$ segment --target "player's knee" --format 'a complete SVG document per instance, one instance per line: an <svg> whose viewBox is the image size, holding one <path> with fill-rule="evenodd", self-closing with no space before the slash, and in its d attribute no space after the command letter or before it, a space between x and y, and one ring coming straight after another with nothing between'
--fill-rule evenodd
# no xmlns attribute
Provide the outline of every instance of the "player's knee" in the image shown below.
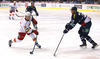
<svg viewBox="0 0 100 59"><path fill-rule="evenodd" d="M23 40L26 34L27 33L18 33L18 38L19 40Z"/></svg>
<svg viewBox="0 0 100 59"><path fill-rule="evenodd" d="M87 38L88 35L87 34L82 36L85 38Z"/></svg>
<svg viewBox="0 0 100 59"><path fill-rule="evenodd" d="M25 37L21 36L17 38L20 40L23 40L24 38Z"/></svg>
<svg viewBox="0 0 100 59"><path fill-rule="evenodd" d="M83 39L84 39L89 35L80 34L80 38Z"/></svg>
<svg viewBox="0 0 100 59"><path fill-rule="evenodd" d="M90 39L90 36L87 36L86 39Z"/></svg>
<svg viewBox="0 0 100 59"><path fill-rule="evenodd" d="M82 39L86 38L82 35L80 35L80 38Z"/></svg>
<svg viewBox="0 0 100 59"><path fill-rule="evenodd" d="M84 36L86 38L88 35L88 33L83 31L83 32L79 30L78 32L81 38L81 36Z"/></svg>

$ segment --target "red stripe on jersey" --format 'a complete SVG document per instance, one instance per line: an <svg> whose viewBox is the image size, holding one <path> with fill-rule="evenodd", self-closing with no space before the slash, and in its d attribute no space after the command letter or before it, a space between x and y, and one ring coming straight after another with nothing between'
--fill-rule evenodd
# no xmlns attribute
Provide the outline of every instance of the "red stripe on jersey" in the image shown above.
<svg viewBox="0 0 100 59"><path fill-rule="evenodd" d="M86 24L84 21L81 25L82 25L82 26Z"/></svg>
<svg viewBox="0 0 100 59"><path fill-rule="evenodd" d="M19 32L18 34L18 38L19 40L23 40L26 34L27 33Z"/></svg>

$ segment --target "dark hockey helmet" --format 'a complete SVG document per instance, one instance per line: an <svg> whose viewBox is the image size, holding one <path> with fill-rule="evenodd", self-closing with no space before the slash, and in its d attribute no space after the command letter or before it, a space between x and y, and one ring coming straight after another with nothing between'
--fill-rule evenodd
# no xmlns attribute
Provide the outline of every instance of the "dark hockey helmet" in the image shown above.
<svg viewBox="0 0 100 59"><path fill-rule="evenodd" d="M72 7L71 10L73 10L77 11L77 7Z"/></svg>
<svg viewBox="0 0 100 59"><path fill-rule="evenodd" d="M32 1L31 4L34 4L36 2Z"/></svg>

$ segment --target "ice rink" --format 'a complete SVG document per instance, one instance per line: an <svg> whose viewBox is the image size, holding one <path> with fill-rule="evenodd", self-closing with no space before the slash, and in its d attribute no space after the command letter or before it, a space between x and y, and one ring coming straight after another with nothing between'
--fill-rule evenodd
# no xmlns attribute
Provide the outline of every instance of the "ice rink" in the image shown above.
<svg viewBox="0 0 100 59"><path fill-rule="evenodd" d="M30 55L29 53L32 49L34 45L34 43L30 37L26 36L24 40L22 42L18 43L14 43L11 48L8 46L8 42L9 40L17 37L18 35L19 28L20 22L21 17L19 17L15 16L15 20L9 20L9 9L0 9L0 59L100 59L100 46L97 48L95 50L91 49L91 44L87 42L88 45L86 49L83 49L78 46L81 44L81 41L79 37L78 32L80 25L77 24L74 28L65 35L57 52L57 57L54 57L53 55L56 48L62 36L64 28L65 28L65 24L69 22L70 20L71 15L70 11L66 10L62 10L46 9L38 9L38 11L40 15L37 17L34 18L38 21L38 30L39 32L38 41L40 45L41 43L42 49L38 49L36 46L36 48L33 55ZM92 25L91 30L89 34L95 42L96 42L100 45L100 13L96 12L82 12L82 13L87 15L91 17L92 19ZM24 9L17 9L22 12L26 10Z"/></svg>

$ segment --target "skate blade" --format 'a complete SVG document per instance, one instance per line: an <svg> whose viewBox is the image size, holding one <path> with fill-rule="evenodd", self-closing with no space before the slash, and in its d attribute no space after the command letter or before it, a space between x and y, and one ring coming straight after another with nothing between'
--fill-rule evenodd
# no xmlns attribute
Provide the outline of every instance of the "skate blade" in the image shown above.
<svg viewBox="0 0 100 59"><path fill-rule="evenodd" d="M100 45L96 45L95 48L91 48L94 49L95 49Z"/></svg>
<svg viewBox="0 0 100 59"><path fill-rule="evenodd" d="M84 46L80 48L85 49L88 48L86 47L88 46Z"/></svg>

